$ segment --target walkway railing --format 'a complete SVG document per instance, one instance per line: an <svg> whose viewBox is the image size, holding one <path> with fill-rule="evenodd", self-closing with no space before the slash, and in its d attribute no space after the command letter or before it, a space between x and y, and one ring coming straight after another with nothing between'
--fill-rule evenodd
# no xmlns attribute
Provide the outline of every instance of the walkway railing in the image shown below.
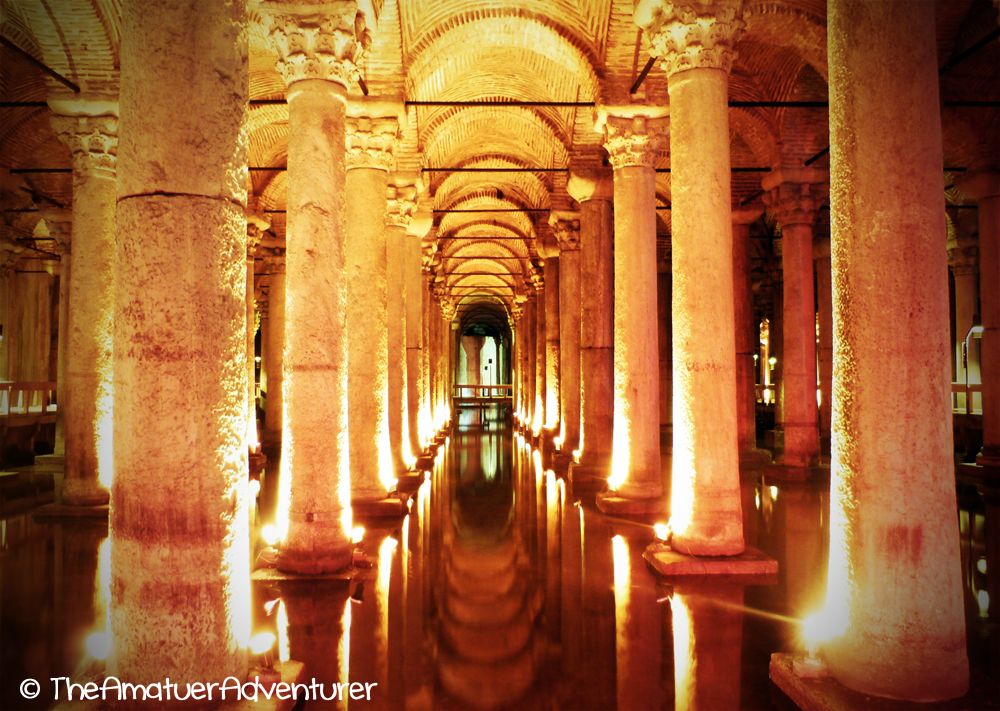
<svg viewBox="0 0 1000 711"><path fill-rule="evenodd" d="M496 404L503 404L512 402L513 396L513 385L509 384L491 385L467 384L455 384L452 391L453 403L457 406L480 406Z"/></svg>
<svg viewBox="0 0 1000 711"><path fill-rule="evenodd" d="M37 382L10 382L0 383L0 417L8 417L52 413L56 411L55 397L56 381L39 381Z"/></svg>
<svg viewBox="0 0 1000 711"><path fill-rule="evenodd" d="M955 413L973 414L982 415L982 385L977 383L973 384L959 383L952 383L951 389L952 397L952 408Z"/></svg>

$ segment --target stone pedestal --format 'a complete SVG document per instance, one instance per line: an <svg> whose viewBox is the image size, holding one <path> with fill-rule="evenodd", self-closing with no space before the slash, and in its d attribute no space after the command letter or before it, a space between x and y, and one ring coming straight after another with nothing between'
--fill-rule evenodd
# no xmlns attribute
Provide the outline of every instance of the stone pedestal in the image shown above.
<svg viewBox="0 0 1000 711"><path fill-rule="evenodd" d="M968 688L968 679L950 416L949 313L941 172L942 152L933 5L895 0L873 4L860 0L831 0L828 10L830 82L832 264L834 289L834 409L830 551L827 600L816 628L827 641L820 647L834 678L849 688L872 695L927 702L961 696ZM892 324L892 358L886 358L886 324Z"/></svg>
<svg viewBox="0 0 1000 711"><path fill-rule="evenodd" d="M732 47L742 25L740 5L732 3L671 2L640 0L635 7L635 21L644 31L667 74L670 103L671 216L672 224L674 410L671 506L672 547L691 555L736 555L744 551L737 446L736 386L729 125L728 116L728 74L732 60Z"/></svg>
<svg viewBox="0 0 1000 711"><path fill-rule="evenodd" d="M654 160L665 150L668 120L664 110L640 107L623 107L619 109L607 109L603 116L605 142L614 170L615 234L624 238L616 240L614 255L614 411L613 449L607 496L598 499L598 506L604 511L654 511L662 508L663 485L659 441L659 399L656 306L657 285Z"/></svg>
<svg viewBox="0 0 1000 711"><path fill-rule="evenodd" d="M246 678L251 617L249 526L246 435L246 354L245 261L246 149L244 129L249 87L246 4L190 1L166 4L129 1L123 7L120 144L117 181L114 388L114 477L109 528L111 540L110 621L114 647L107 672L127 682L220 682L228 676ZM108 288L97 281L85 294L92 299ZM74 270L74 283L84 287L83 267ZM74 256L82 245L74 234Z"/></svg>
<svg viewBox="0 0 1000 711"><path fill-rule="evenodd" d="M348 430L345 238L345 151L346 87L354 85L364 24L356 24L356 3L344 2L325 7L330 12L311 12L308 6L266 2L271 40L278 52L278 68L286 83L289 114L287 228L289 236L286 253L285 326L283 385L282 469L278 524L286 529L277 564L285 573L326 574L351 565L351 491Z"/></svg>
<svg viewBox="0 0 1000 711"><path fill-rule="evenodd" d="M613 424L613 274L611 201L614 193L610 175L593 171L573 171L566 188L580 205L580 265L581 279L580 308L581 425L579 466L574 467L573 478L596 478L605 481L610 471Z"/></svg>
<svg viewBox="0 0 1000 711"><path fill-rule="evenodd" d="M64 369L63 401L59 405L62 415L65 444L65 475L62 492L62 502L72 505L101 505L107 503L113 470L113 344L115 284L115 202L118 131L118 105L113 101L92 98L88 100L49 100L54 112L53 127L63 142L69 145L73 158L73 187L72 252L68 259L71 275L67 289L68 305L66 341L67 354Z"/></svg>

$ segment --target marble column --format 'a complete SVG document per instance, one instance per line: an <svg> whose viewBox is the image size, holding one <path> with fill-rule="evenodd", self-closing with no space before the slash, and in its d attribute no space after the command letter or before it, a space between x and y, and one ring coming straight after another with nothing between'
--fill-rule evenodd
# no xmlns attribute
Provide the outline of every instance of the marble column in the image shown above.
<svg viewBox="0 0 1000 711"><path fill-rule="evenodd" d="M635 106L609 109L602 116L606 147L614 170L614 230L617 237L614 252L614 360L613 449L607 494L598 499L598 505L603 511L637 513L658 511L663 505L663 477L660 458L657 311L656 225L655 206L655 159L665 151L669 120L664 109Z"/></svg>
<svg viewBox="0 0 1000 711"><path fill-rule="evenodd" d="M733 55L732 48L741 26L741 4L684 1L639 0L634 15L666 72L670 99L670 133L672 222L674 410L671 506L672 548L692 555L736 555L744 550L738 469L730 165L730 135L728 115L728 77Z"/></svg>
<svg viewBox="0 0 1000 711"><path fill-rule="evenodd" d="M671 320L672 278L669 249L669 244L664 244L658 238L657 253L657 347L658 351L659 423L661 447L666 445L669 452L670 442L664 438L668 435L672 436L672 325Z"/></svg>
<svg viewBox="0 0 1000 711"><path fill-rule="evenodd" d="M55 241L52 249L60 255L59 270L56 394L57 406L54 457L63 459L65 452L65 397L66 365L69 335L69 284L71 280L72 212L63 208L43 211L42 216L48 226L49 234Z"/></svg>
<svg viewBox="0 0 1000 711"><path fill-rule="evenodd" d="M398 117L402 107L398 102L352 99L348 110L346 191L345 258L347 278L348 410L351 474L351 497L354 502L380 500L396 487L397 478L390 444L387 258L387 241L384 223L387 207L388 172L394 169L394 151L399 129Z"/></svg>
<svg viewBox="0 0 1000 711"><path fill-rule="evenodd" d="M531 293L525 307L525 316L522 327L523 331L522 345L524 349L524 360L525 370L524 374L525 388L525 430L531 431L535 418L536 402L535 394L536 390L537 333L536 318L538 303L537 294Z"/></svg>
<svg viewBox="0 0 1000 711"><path fill-rule="evenodd" d="M829 573L823 632L832 639L821 647L834 679L860 693L924 702L960 697L969 688L950 411L949 317L942 169L943 161L934 4L890 0L873 4L864 0L831 0L828 10L831 170L831 242L834 294L833 417Z"/></svg>
<svg viewBox="0 0 1000 711"><path fill-rule="evenodd" d="M70 355L65 364L64 402L60 403L65 441L65 463L62 501L71 505L98 505L107 503L113 475L113 340L116 276L120 271L115 269L115 200L118 139L118 105L115 101L93 98L86 100L49 100L54 113L52 125L60 139L69 146L73 157L73 201L72 250L69 262L72 276L68 290L68 326L66 348Z"/></svg>
<svg viewBox="0 0 1000 711"><path fill-rule="evenodd" d="M407 230L415 208L416 188L412 180L397 176L387 189L386 238L388 364L388 417L389 437L394 469L397 473L407 472L415 461L413 444L416 440L416 430L409 427L409 381L415 377L410 373L408 361L406 310L406 248L408 243Z"/></svg>
<svg viewBox="0 0 1000 711"><path fill-rule="evenodd" d="M820 392L819 412L820 446L820 453L829 448L832 418L832 355L833 351L832 338L833 319L832 308L832 275L830 241L829 236L815 236L813 244L814 267L816 275L817 308L819 328L818 361Z"/></svg>
<svg viewBox="0 0 1000 711"><path fill-rule="evenodd" d="M412 217L407 228L407 235L403 241L403 276L405 295L406 351L408 426L413 450L415 454L422 451L429 436L424 427L424 418L420 416L427 396L425 381L426 377L424 356L423 321L423 293L421 240L433 224L431 214L422 212Z"/></svg>
<svg viewBox="0 0 1000 711"><path fill-rule="evenodd" d="M264 268L269 277L267 316L266 345L263 349L264 367L267 374L267 396L265 402L263 439L266 444L279 444L282 438L284 371L285 334L286 330L285 307L286 299L285 250L272 248L265 259Z"/></svg>
<svg viewBox="0 0 1000 711"><path fill-rule="evenodd" d="M246 279L245 284L247 375L247 432L246 439L249 451L253 453L260 453L260 436L257 430L256 382L256 310L254 284L256 256L256 251L264 233L270 226L270 222L262 215L247 211Z"/></svg>
<svg viewBox="0 0 1000 711"><path fill-rule="evenodd" d="M550 215L550 225L556 238L560 250L559 285L559 351L560 373L560 450L571 454L579 445L581 412L580 414L581 392L580 373L581 359L580 346L581 324L580 229L580 216L578 212L553 211Z"/></svg>
<svg viewBox="0 0 1000 711"><path fill-rule="evenodd" d="M194 0L154 4L133 0L123 3L121 62L121 109L116 212L116 261L114 328L114 477L110 507L111 602L110 615L113 650L107 673L131 683L218 683L231 676L242 680L247 673L251 610L246 421L245 279L247 154L244 130L248 96L247 10L244 2L204 3ZM77 221L74 215L74 259L85 256ZM84 286L84 266L73 265L73 284ZM107 283L93 282L88 298L107 288ZM71 328L80 326L71 313Z"/></svg>
<svg viewBox="0 0 1000 711"><path fill-rule="evenodd" d="M958 184L960 190L976 200L978 207L980 294L981 316L983 331L980 347L981 361L983 431L983 448L976 460L978 464L990 469L991 478L1000 478L1000 171L983 172L964 177Z"/></svg>
<svg viewBox="0 0 1000 711"><path fill-rule="evenodd" d="M357 62L368 34L353 2L336 2L320 12L303 5L269 2L264 4L271 40L278 54L277 68L285 81L289 115L287 171L287 229L285 301L285 334L283 372L282 472L278 526L285 529L277 563L286 572L307 574L326 573L344 568L351 563L351 488L348 434L345 236L345 149L346 93L358 76Z"/></svg>
<svg viewBox="0 0 1000 711"><path fill-rule="evenodd" d="M581 282L580 305L580 373L581 392L580 453L578 465L573 467L573 476L605 479L610 465L613 425L613 330L614 270L612 254L612 226L611 203L613 192L611 176L603 172L578 170L571 173L567 186L569 193L580 204L580 262Z"/></svg>
<svg viewBox="0 0 1000 711"><path fill-rule="evenodd" d="M544 276L539 275L535 280L536 298L534 322L535 326L534 342L535 358L535 373L534 402L531 432L536 435L541 433L548 418L546 408L547 400L546 377L548 373L547 362L548 355L546 322L547 310L547 293L548 285L544 280Z"/></svg>
<svg viewBox="0 0 1000 711"><path fill-rule="evenodd" d="M750 246L750 225L760 217L760 208L745 208L732 211L733 255L735 348L736 358L737 426L738 448L740 463L751 465L770 462L770 452L756 448L756 417L755 366L754 356L760 347L755 325L751 281Z"/></svg>
<svg viewBox="0 0 1000 711"><path fill-rule="evenodd" d="M544 271L544 276L546 287L544 294L545 300L545 408L544 429L550 434L557 434L559 429L561 380L560 359L560 307L559 303L561 275L558 246L554 244L547 244Z"/></svg>
<svg viewBox="0 0 1000 711"><path fill-rule="evenodd" d="M485 339L481 336L464 336L460 337L461 346L465 355L466 369L465 367L466 377L461 382L472 385L476 385L480 383L480 374L481 370L480 361L480 352L484 344Z"/></svg>
<svg viewBox="0 0 1000 711"><path fill-rule="evenodd" d="M783 443L782 464L791 468L807 467L817 462L819 455L818 407L817 402L816 315L814 295L813 248L813 227L820 205L826 194L826 175L811 169L777 168L767 175L761 183L765 191L763 198L769 213L776 218L781 227L782 241L783 306L783 359L781 388Z"/></svg>

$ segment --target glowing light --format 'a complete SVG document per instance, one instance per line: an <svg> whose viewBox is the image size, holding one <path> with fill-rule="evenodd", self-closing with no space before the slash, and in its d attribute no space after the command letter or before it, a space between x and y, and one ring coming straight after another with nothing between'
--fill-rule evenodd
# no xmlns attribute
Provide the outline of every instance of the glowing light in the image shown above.
<svg viewBox="0 0 1000 711"><path fill-rule="evenodd" d="M987 573L987 562L985 557L980 557L976 564L976 568L978 572L984 575Z"/></svg>
<svg viewBox="0 0 1000 711"><path fill-rule="evenodd" d="M762 392L762 399L765 404L771 404L773 401L773 392L771 388L764 388Z"/></svg>
<svg viewBox="0 0 1000 711"><path fill-rule="evenodd" d="M681 595L675 593L670 599L673 637L674 679L676 706L679 709L689 708L695 696L695 677L693 673L694 659L694 642L690 612Z"/></svg>
<svg viewBox="0 0 1000 711"><path fill-rule="evenodd" d="M391 536L387 536L380 545L378 556L378 589L384 593L386 597L386 605L391 573L392 560L398 545L398 541Z"/></svg>
<svg viewBox="0 0 1000 711"><path fill-rule="evenodd" d="M256 503L249 495L249 484L245 472L241 476L237 473L231 484L236 504L234 516L230 523L220 572L223 580L229 629L236 644L240 647L246 647L250 639L252 611L250 576L251 561L250 550L250 510ZM241 451L240 456L245 457Z"/></svg>
<svg viewBox="0 0 1000 711"><path fill-rule="evenodd" d="M279 527L275 524L265 524L261 530L261 537L267 545L272 547L277 545L281 540L281 535Z"/></svg>
<svg viewBox="0 0 1000 711"><path fill-rule="evenodd" d="M693 430L691 423L687 420L679 418L674 423L674 442L672 462L671 505L669 524L673 534L684 534L691 524L694 514L695 488L696 475ZM684 412L680 389L675 389L673 406L674 412Z"/></svg>
<svg viewBox="0 0 1000 711"><path fill-rule="evenodd" d="M769 490L770 498L776 502L778 497L779 492L778 487L774 485L770 485Z"/></svg>
<svg viewBox="0 0 1000 711"><path fill-rule="evenodd" d="M581 459L583 453L582 449L575 449L572 453L572 458L575 463L579 463Z"/></svg>
<svg viewBox="0 0 1000 711"><path fill-rule="evenodd" d="M768 363L772 368L776 365L777 361L777 357L772 356L768 358Z"/></svg>
<svg viewBox="0 0 1000 711"><path fill-rule="evenodd" d="M822 404L822 392L820 388L816 388L816 396L817 406L821 406Z"/></svg>
<svg viewBox="0 0 1000 711"><path fill-rule="evenodd" d="M653 525L654 536L659 540L665 542L670 538L670 524L663 522L658 522Z"/></svg>
<svg viewBox="0 0 1000 711"><path fill-rule="evenodd" d="M351 600L354 598L348 597L345 603L345 607L341 621L342 632L340 650L339 679L349 679L350 663L350 633L352 621L351 612Z"/></svg>
<svg viewBox="0 0 1000 711"><path fill-rule="evenodd" d="M355 526L351 531L351 542L354 544L359 544L363 540L365 533L365 528L362 526Z"/></svg>
<svg viewBox="0 0 1000 711"><path fill-rule="evenodd" d="M759 490L757 490L754 495L755 507L758 511L761 507L761 499Z"/></svg>
<svg viewBox="0 0 1000 711"><path fill-rule="evenodd" d="M627 481L630 467L630 421L626 414L626 404L616 391L614 405L612 454L611 471L607 481L609 490L616 491Z"/></svg>
<svg viewBox="0 0 1000 711"><path fill-rule="evenodd" d="M95 660L106 661L110 655L111 649L111 634L105 631L89 633L84 641L84 645L87 655Z"/></svg>
<svg viewBox="0 0 1000 711"><path fill-rule="evenodd" d="M98 469L98 481L102 487L110 491L114 477L113 422L113 361L109 358L107 362L98 366L99 374L98 379L100 387L95 406L95 411Z"/></svg>
<svg viewBox="0 0 1000 711"><path fill-rule="evenodd" d="M976 597L979 610L980 618L987 618L990 604L990 597L988 591L984 590L979 590Z"/></svg>
<svg viewBox="0 0 1000 711"><path fill-rule="evenodd" d="M281 598L277 598L265 602L263 607L266 615L271 615L275 610L277 606L281 600Z"/></svg>
<svg viewBox="0 0 1000 711"><path fill-rule="evenodd" d="M613 579L616 602L616 608L620 607L621 601L627 604L631 583L631 568L628 543L622 535L618 534L612 537Z"/></svg>
<svg viewBox="0 0 1000 711"><path fill-rule="evenodd" d="M251 653L255 655L262 655L270 651L274 646L276 639L275 635L270 632L264 631L254 634L250 639L248 644Z"/></svg>
<svg viewBox="0 0 1000 711"><path fill-rule="evenodd" d="M561 451L565 441L564 435L565 434L561 433L553 439L553 443L556 449Z"/></svg>
<svg viewBox="0 0 1000 711"><path fill-rule="evenodd" d="M260 488L260 484L259 480L255 479L251 479L249 482L248 488L251 499L255 499L259 496Z"/></svg>

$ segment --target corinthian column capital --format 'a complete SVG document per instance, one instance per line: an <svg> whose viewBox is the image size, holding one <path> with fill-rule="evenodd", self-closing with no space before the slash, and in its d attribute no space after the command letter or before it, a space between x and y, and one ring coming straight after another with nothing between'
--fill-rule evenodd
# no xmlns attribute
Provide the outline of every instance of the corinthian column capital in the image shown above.
<svg viewBox="0 0 1000 711"><path fill-rule="evenodd" d="M114 180L116 176L118 138L118 106L116 101L92 100L52 99L49 103L54 113L51 117L51 124L59 139L70 148L75 176L94 176Z"/></svg>
<svg viewBox="0 0 1000 711"><path fill-rule="evenodd" d="M651 55L658 57L668 77L685 70L700 68L713 68L729 72L734 58L734 47L745 25L742 18L743 8L742 0L638 0L634 12L634 21L643 30L651 45Z"/></svg>
<svg viewBox="0 0 1000 711"><path fill-rule="evenodd" d="M398 140L399 122L397 116L348 115L345 137L346 149L345 161L347 170L358 168L372 168L389 172L395 168L395 159L394 155Z"/></svg>
<svg viewBox="0 0 1000 711"><path fill-rule="evenodd" d="M55 242L51 250L62 256L71 253L72 233L72 210L56 208L54 209L44 209L40 215L45 222L48 229L48 234Z"/></svg>
<svg viewBox="0 0 1000 711"><path fill-rule="evenodd" d="M386 225L408 228L416 210L417 205L416 201L417 193L416 185L409 183L397 183L388 185L387 194Z"/></svg>
<svg viewBox="0 0 1000 711"><path fill-rule="evenodd" d="M654 167L655 160L664 153L667 147L669 124L668 110L663 107L625 106L623 107L603 107L598 110L597 128L604 132L604 146L608 152L612 166L615 170L625 167Z"/></svg>
<svg viewBox="0 0 1000 711"><path fill-rule="evenodd" d="M778 169L767 175L762 181L764 192L762 198L769 212L776 217L779 223L784 227L797 224L814 224L818 210L829 193L828 178L825 172L811 169Z"/></svg>
<svg viewBox="0 0 1000 711"><path fill-rule="evenodd" d="M580 250L580 226L579 213L574 211L552 211L549 218L549 223L558 245L560 252Z"/></svg>
<svg viewBox="0 0 1000 711"><path fill-rule="evenodd" d="M288 87L300 80L316 79L334 82L346 88L354 85L360 76L359 65L365 50L371 45L371 36L363 14L359 10L356 0L337 0L313 4L268 0L261 5L269 24L268 30L271 41L278 54L277 68Z"/></svg>

